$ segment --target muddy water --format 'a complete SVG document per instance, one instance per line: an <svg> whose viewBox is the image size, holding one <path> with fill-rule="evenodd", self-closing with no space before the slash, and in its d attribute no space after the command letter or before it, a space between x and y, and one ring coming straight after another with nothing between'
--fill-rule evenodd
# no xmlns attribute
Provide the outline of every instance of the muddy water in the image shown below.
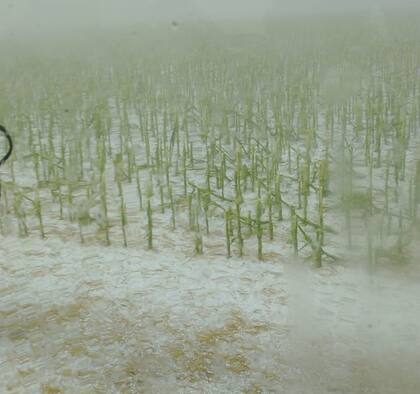
<svg viewBox="0 0 420 394"><path fill-rule="evenodd" d="M175 253L145 253L141 250L93 247L52 240L43 241L2 238L0 249L0 393L333 393L420 393L420 348L419 343L420 321L418 315L420 270L412 263L397 269L391 266L368 272L361 266L336 265L315 271L287 261L264 262L231 260L198 259Z"/></svg>

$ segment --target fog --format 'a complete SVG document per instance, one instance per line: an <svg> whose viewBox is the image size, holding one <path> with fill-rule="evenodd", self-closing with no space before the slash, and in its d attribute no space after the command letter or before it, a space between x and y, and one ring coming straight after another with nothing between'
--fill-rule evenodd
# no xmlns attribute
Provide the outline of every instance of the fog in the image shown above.
<svg viewBox="0 0 420 394"><path fill-rule="evenodd" d="M414 0L359 0L350 2L343 0L302 0L298 1L286 0L230 0L226 1L220 0L123 0L93 0L89 1L75 0L5 0L0 3L0 28L2 32L15 32L27 29L42 31L53 29L74 28L86 26L96 26L100 27L127 23L148 22L177 19L182 20L202 20L256 18L264 18L294 14L307 14L331 12L339 12L388 8L401 8L414 7L419 4Z"/></svg>
<svg viewBox="0 0 420 394"><path fill-rule="evenodd" d="M419 394L420 207L420 0L0 0L0 122L13 136L14 152L0 170L0 392L85 393L275 393Z"/></svg>

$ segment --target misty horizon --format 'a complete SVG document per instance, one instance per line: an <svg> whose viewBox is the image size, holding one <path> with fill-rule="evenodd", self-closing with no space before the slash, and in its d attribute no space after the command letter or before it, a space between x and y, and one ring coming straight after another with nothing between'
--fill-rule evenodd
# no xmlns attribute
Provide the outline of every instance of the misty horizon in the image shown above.
<svg viewBox="0 0 420 394"><path fill-rule="evenodd" d="M418 7L417 1L411 0L398 1L392 0L376 0L351 2L326 0L304 0L299 2L288 0L279 1L271 0L249 1L232 0L228 1L214 0L211 3L203 0L166 0L144 1L124 0L120 1L110 0L85 2L80 0L67 1L63 0L44 0L34 1L30 0L18 1L11 0L0 5L0 31L20 29L45 30L64 28L94 26L103 27L122 24L145 23L153 23L172 20L187 21L198 21L232 19L266 19L291 15L301 15L326 13L367 12L375 12L392 8L403 9L407 8Z"/></svg>

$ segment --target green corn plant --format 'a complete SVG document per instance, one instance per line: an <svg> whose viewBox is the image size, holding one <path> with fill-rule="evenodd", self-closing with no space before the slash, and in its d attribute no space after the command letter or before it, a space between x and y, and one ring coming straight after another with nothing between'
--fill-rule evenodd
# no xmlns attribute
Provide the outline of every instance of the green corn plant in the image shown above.
<svg viewBox="0 0 420 394"><path fill-rule="evenodd" d="M152 210L150 198L147 203L147 235L148 245L148 249L153 249L153 225Z"/></svg>
<svg viewBox="0 0 420 394"><path fill-rule="evenodd" d="M290 209L290 215L291 227L290 232L291 236L291 240L293 247L294 255L297 256L298 252L298 226L297 217L295 209L295 207L291 206Z"/></svg>
<svg viewBox="0 0 420 394"><path fill-rule="evenodd" d="M229 259L232 255L231 250L231 238L232 218L232 212L230 208L225 211L225 232L226 242L227 256Z"/></svg>
<svg viewBox="0 0 420 394"><path fill-rule="evenodd" d="M38 190L36 190L35 195L33 202L35 214L37 217L39 222L39 226L41 238L45 238L45 234L43 221L42 214L42 209L41 202Z"/></svg>
<svg viewBox="0 0 420 394"><path fill-rule="evenodd" d="M263 259L263 239L262 241L263 234L262 213L262 205L261 200L257 199L256 214L256 232L258 244L258 249L257 247L258 253L258 259L261 260Z"/></svg>

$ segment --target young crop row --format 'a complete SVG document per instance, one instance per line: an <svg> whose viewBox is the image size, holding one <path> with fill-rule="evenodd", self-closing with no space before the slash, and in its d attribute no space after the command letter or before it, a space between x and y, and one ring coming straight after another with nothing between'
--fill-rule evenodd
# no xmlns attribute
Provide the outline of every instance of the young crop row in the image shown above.
<svg viewBox="0 0 420 394"><path fill-rule="evenodd" d="M0 82L9 95L1 110L15 136L16 149L2 176L0 230L5 236L15 232L24 238L37 232L43 237L79 238L81 243L93 242L150 248L163 247L165 234L179 234L179 243L198 254L221 250L227 256L256 255L260 260L273 251L310 257L317 266L342 254L344 246L359 249L361 242L372 263L385 256L402 256L413 225L418 222L418 205L420 201L420 155L417 149L420 120L420 49L417 41L366 43L363 54L343 51L345 34L330 48L318 47L296 51L285 47L280 53L272 47L256 50L245 45L233 49L228 42L209 47L193 41L193 50L185 56L185 47L169 53L141 53L119 61L108 59L97 62L24 64L19 82L8 72Z"/></svg>

